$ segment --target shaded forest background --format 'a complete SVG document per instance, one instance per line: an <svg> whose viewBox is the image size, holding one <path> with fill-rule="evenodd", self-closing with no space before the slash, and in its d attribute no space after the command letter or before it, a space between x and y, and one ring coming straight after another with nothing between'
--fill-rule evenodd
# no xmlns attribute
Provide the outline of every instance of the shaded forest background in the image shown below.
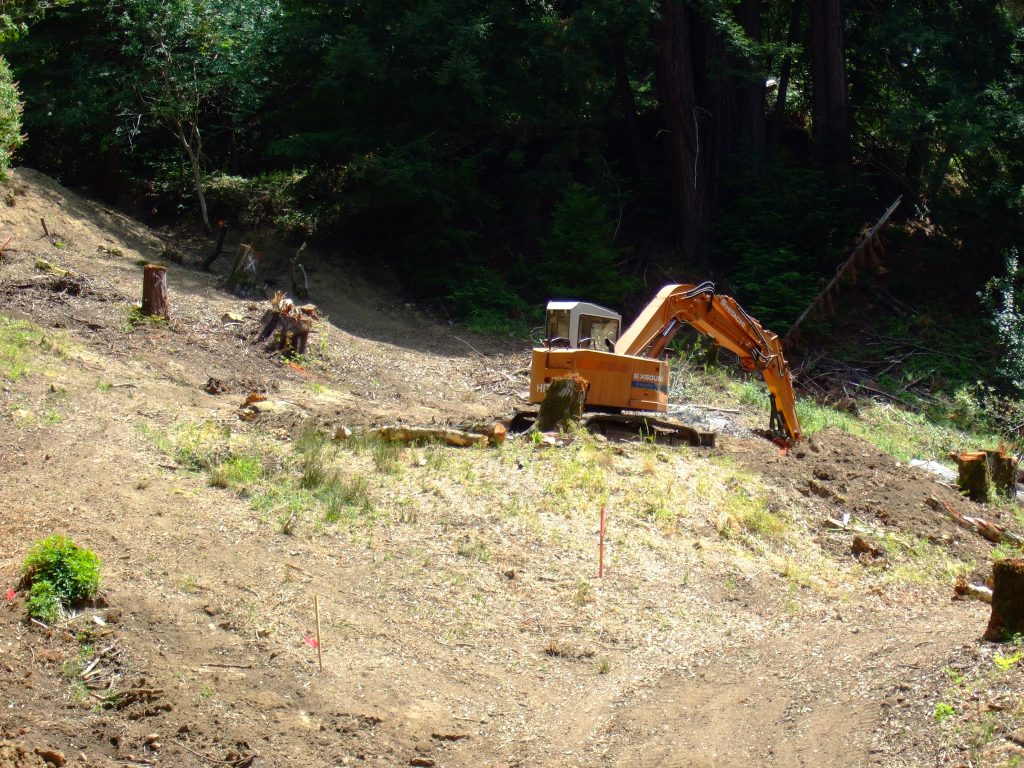
<svg viewBox="0 0 1024 768"><path fill-rule="evenodd" d="M1004 352L997 374L1004 389L1019 389L1024 348L1019 267L1015 257L1024 205L1024 52L1020 5L985 1L827 0L579 0L400 0L388 3L285 0L78 0L46 7L21 7L7 16L3 51L20 86L26 141L17 159L154 221L226 219L235 230L273 229L297 241L318 240L340 259L388 269L410 296L440 304L451 318L491 331L530 327L546 298L575 296L630 310L665 282L713 278L772 329L784 332L833 274L857 236L899 195L888 289L900 301L924 301L933 317L958 316L971 328L984 324Z"/></svg>

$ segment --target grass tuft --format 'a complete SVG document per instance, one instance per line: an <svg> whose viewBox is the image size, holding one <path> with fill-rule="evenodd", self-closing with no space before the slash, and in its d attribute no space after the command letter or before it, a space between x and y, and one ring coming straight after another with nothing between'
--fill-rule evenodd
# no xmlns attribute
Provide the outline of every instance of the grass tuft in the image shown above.
<svg viewBox="0 0 1024 768"><path fill-rule="evenodd" d="M356 474L346 479L335 473L324 487L320 495L324 508L324 520L329 523L352 522L361 517L372 516L374 509L369 497L369 483L366 476Z"/></svg>
<svg viewBox="0 0 1024 768"><path fill-rule="evenodd" d="M255 455L243 453L229 456L211 469L209 482L213 487L225 488L243 492L260 481L264 477L265 471L261 458Z"/></svg>
<svg viewBox="0 0 1024 768"><path fill-rule="evenodd" d="M0 378L12 382L27 374L31 367L30 363L37 354L44 353L63 358L68 354L66 341L29 322L17 320L5 315L0 315Z"/></svg>

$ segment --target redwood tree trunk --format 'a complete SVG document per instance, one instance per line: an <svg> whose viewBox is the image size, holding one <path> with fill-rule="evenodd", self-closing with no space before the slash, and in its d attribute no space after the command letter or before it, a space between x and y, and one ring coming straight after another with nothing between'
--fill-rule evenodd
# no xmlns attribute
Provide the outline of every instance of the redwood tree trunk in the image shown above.
<svg viewBox="0 0 1024 768"><path fill-rule="evenodd" d="M670 213L673 223L677 254L683 260L709 266L707 246L709 202L708 197L707 160L708 148L700 127L702 116L696 99L694 62L695 56L692 25L687 5L680 0L662 0L658 81L661 98L669 172L672 186Z"/></svg>
<svg viewBox="0 0 1024 768"><path fill-rule="evenodd" d="M610 51L611 62L615 75L615 89L624 115L624 119L634 166L638 167L644 164L645 155L635 97L629 79L626 54L626 44L624 40L612 44Z"/></svg>
<svg viewBox="0 0 1024 768"><path fill-rule="evenodd" d="M739 62L738 71L752 70L739 76L734 134L740 144L748 147L757 158L764 150L766 129L765 118L765 87L764 66L762 60L751 62ZM746 34L752 41L759 42L762 35L761 0L741 0L736 10L736 19Z"/></svg>
<svg viewBox="0 0 1024 768"><path fill-rule="evenodd" d="M783 58L780 69L775 107L771 117L769 128L769 140L772 145L777 145L785 117L785 107L792 68L792 56L787 53ZM797 42L800 26L800 20L805 0L793 0L788 27L786 44L788 49L792 49Z"/></svg>
<svg viewBox="0 0 1024 768"><path fill-rule="evenodd" d="M843 31L843 19L840 0L810 0L811 68L813 94L812 105L813 138L819 157L834 181L843 181L848 175L850 159L850 120Z"/></svg>

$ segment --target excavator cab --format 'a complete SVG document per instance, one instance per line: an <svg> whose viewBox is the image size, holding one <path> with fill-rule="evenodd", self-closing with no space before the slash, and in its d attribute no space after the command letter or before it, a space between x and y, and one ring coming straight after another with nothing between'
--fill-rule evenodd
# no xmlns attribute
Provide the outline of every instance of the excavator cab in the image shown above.
<svg viewBox="0 0 1024 768"><path fill-rule="evenodd" d="M613 350L619 335L621 324L621 315L602 306L586 302L574 301L550 301L546 307L545 348L592 349L607 351Z"/></svg>

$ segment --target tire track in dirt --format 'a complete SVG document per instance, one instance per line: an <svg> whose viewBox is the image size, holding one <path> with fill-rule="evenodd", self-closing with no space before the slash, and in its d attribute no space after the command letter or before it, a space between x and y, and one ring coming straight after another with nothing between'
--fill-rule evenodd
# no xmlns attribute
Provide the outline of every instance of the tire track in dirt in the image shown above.
<svg viewBox="0 0 1024 768"><path fill-rule="evenodd" d="M754 641L739 653L722 653L691 673L668 671L638 698L621 702L610 730L606 765L651 768L739 768L753 765L776 766L832 766L839 768L886 765L885 749L879 749L879 737L886 729L885 707L893 705L892 692L901 690L913 670L941 665L953 648L975 639L984 622L985 606L934 602L905 608L902 621L884 620L886 613L871 614L868 604L853 623L830 617L826 623L802 624L795 631Z"/></svg>

